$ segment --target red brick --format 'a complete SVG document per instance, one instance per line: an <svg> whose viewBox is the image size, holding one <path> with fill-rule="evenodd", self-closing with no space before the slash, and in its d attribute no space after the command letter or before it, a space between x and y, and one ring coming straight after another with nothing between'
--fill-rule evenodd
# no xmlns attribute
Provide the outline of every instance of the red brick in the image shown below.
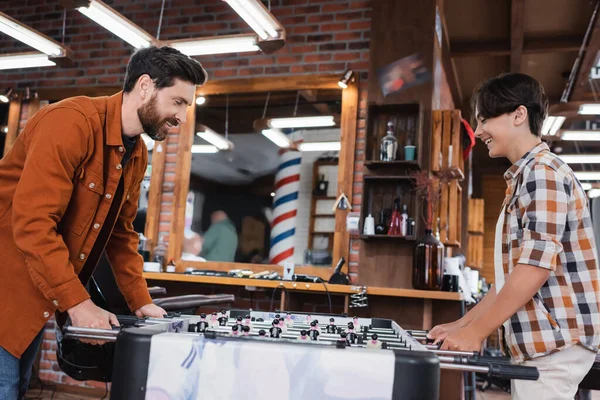
<svg viewBox="0 0 600 400"><path fill-rule="evenodd" d="M350 3L350 8L354 10L359 9L370 9L371 7L371 0L355 0Z"/></svg>
<svg viewBox="0 0 600 400"><path fill-rule="evenodd" d="M357 40L361 39L362 33L363 32L348 31L350 32L340 32L335 34L335 41L344 41Z"/></svg>
<svg viewBox="0 0 600 400"><path fill-rule="evenodd" d="M352 30L368 30L371 28L371 24L370 20L362 20L360 21L351 21L349 24L349 29Z"/></svg>
<svg viewBox="0 0 600 400"><path fill-rule="evenodd" d="M315 45L296 45L290 47L292 53L301 53L303 54L315 52L317 51L317 46Z"/></svg>
<svg viewBox="0 0 600 400"><path fill-rule="evenodd" d="M290 72L295 73L305 73L316 72L317 70L317 66L315 65L298 65L294 66L291 66L290 71Z"/></svg>
<svg viewBox="0 0 600 400"><path fill-rule="evenodd" d="M293 27L288 31L292 35L299 34L314 33L318 32L318 27L317 27L313 25L307 25L305 26L299 26Z"/></svg>
<svg viewBox="0 0 600 400"><path fill-rule="evenodd" d="M331 54L309 54L311 55L306 55L304 58L305 62L310 63L320 62L329 61L331 60L332 56Z"/></svg>
<svg viewBox="0 0 600 400"><path fill-rule="evenodd" d="M343 61L356 60L360 59L360 55L362 55L358 52L353 52L349 53L335 53L332 58L336 61Z"/></svg>
<svg viewBox="0 0 600 400"><path fill-rule="evenodd" d="M251 58L250 61L250 65L272 65L276 62L274 57L258 57L256 58Z"/></svg>
<svg viewBox="0 0 600 400"><path fill-rule="evenodd" d="M331 4L323 5L322 10L323 13L334 13L340 11L348 11L349 9L347 2L346 4Z"/></svg>
<svg viewBox="0 0 600 400"><path fill-rule="evenodd" d="M290 64L294 63L301 62L303 57L301 56L297 56L289 55L283 56L279 55L281 56L277 56L276 61L277 59L277 64Z"/></svg>
<svg viewBox="0 0 600 400"><path fill-rule="evenodd" d="M339 23L335 23L325 24L321 25L320 30L323 32L329 32L342 31L347 29L347 23L345 22L337 22Z"/></svg>
<svg viewBox="0 0 600 400"><path fill-rule="evenodd" d="M298 6L294 8L294 15L305 15L316 14L321 12L321 6L315 5L311 5L309 6Z"/></svg>
<svg viewBox="0 0 600 400"><path fill-rule="evenodd" d="M236 75L237 70L235 69L219 69L213 72L213 76L216 78L231 77Z"/></svg>
<svg viewBox="0 0 600 400"><path fill-rule="evenodd" d="M321 72L340 71L344 72L343 71L345 68L345 64L341 63L334 63L332 64L320 64L318 70Z"/></svg>

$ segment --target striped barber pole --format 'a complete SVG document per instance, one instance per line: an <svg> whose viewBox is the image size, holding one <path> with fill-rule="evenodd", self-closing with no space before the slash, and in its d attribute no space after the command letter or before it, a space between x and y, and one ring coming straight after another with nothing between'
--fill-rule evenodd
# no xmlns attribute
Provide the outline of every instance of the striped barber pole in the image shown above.
<svg viewBox="0 0 600 400"><path fill-rule="evenodd" d="M275 194L273 204L273 220L271 225L270 246L270 251L269 255L271 263L283 265L286 261L290 261L294 253L294 241L300 184L300 175L301 153L295 150L282 150L280 158L280 164L275 179Z"/></svg>

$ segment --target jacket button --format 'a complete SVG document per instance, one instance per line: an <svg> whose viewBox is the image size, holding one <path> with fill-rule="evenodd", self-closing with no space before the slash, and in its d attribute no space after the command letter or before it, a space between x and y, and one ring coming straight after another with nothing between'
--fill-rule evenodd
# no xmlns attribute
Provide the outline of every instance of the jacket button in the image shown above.
<svg viewBox="0 0 600 400"><path fill-rule="evenodd" d="M130 197L129 193L126 198L127 198L128 201Z"/></svg>
<svg viewBox="0 0 600 400"><path fill-rule="evenodd" d="M94 229L99 229L100 225L101 224L95 223L93 226Z"/></svg>
<svg viewBox="0 0 600 400"><path fill-rule="evenodd" d="M105 196L106 199L110 200L112 197L113 196L109 193L108 192Z"/></svg>
<svg viewBox="0 0 600 400"><path fill-rule="evenodd" d="M80 260L84 260L85 258L85 254L83 253L82 252L79 256Z"/></svg>
<svg viewBox="0 0 600 400"><path fill-rule="evenodd" d="M119 146L118 151L122 153L124 152L124 147L123 146Z"/></svg>
<svg viewBox="0 0 600 400"><path fill-rule="evenodd" d="M52 302L54 306L58 306L58 304L59 304L57 300L53 300Z"/></svg>
<svg viewBox="0 0 600 400"><path fill-rule="evenodd" d="M44 318L48 318L50 315L51 314L47 311L46 310L43 314Z"/></svg>
<svg viewBox="0 0 600 400"><path fill-rule="evenodd" d="M117 170L121 170L122 169L122 165L121 164L117 164L116 167Z"/></svg>
<svg viewBox="0 0 600 400"><path fill-rule="evenodd" d="M94 182L90 182L88 186L93 189L95 187L95 183Z"/></svg>

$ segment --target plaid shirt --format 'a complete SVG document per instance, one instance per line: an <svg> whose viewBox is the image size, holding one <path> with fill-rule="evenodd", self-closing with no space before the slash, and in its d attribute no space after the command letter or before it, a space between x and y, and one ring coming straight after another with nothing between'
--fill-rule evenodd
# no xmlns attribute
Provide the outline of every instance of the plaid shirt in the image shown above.
<svg viewBox="0 0 600 400"><path fill-rule="evenodd" d="M600 342L600 311L599 272L592 223L586 195L570 167L553 154L545 143L541 143L526 154L503 175L508 185L505 200L502 252L504 273L510 273L517 264L530 265L550 270L550 276L534 297L515 313L506 325L505 336L507 348L514 360L520 361L543 356L575 344L580 344L596 353Z"/></svg>

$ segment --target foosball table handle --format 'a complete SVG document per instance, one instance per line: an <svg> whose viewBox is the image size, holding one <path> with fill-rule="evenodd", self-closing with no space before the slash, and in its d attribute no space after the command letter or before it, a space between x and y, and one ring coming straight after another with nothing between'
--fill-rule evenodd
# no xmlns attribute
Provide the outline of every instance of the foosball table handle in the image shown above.
<svg viewBox="0 0 600 400"><path fill-rule="evenodd" d="M536 367L525 366L519 365L495 364L490 364L488 374L489 376L498 377L505 379L534 380L532 381L536 381L539 377L539 372Z"/></svg>

